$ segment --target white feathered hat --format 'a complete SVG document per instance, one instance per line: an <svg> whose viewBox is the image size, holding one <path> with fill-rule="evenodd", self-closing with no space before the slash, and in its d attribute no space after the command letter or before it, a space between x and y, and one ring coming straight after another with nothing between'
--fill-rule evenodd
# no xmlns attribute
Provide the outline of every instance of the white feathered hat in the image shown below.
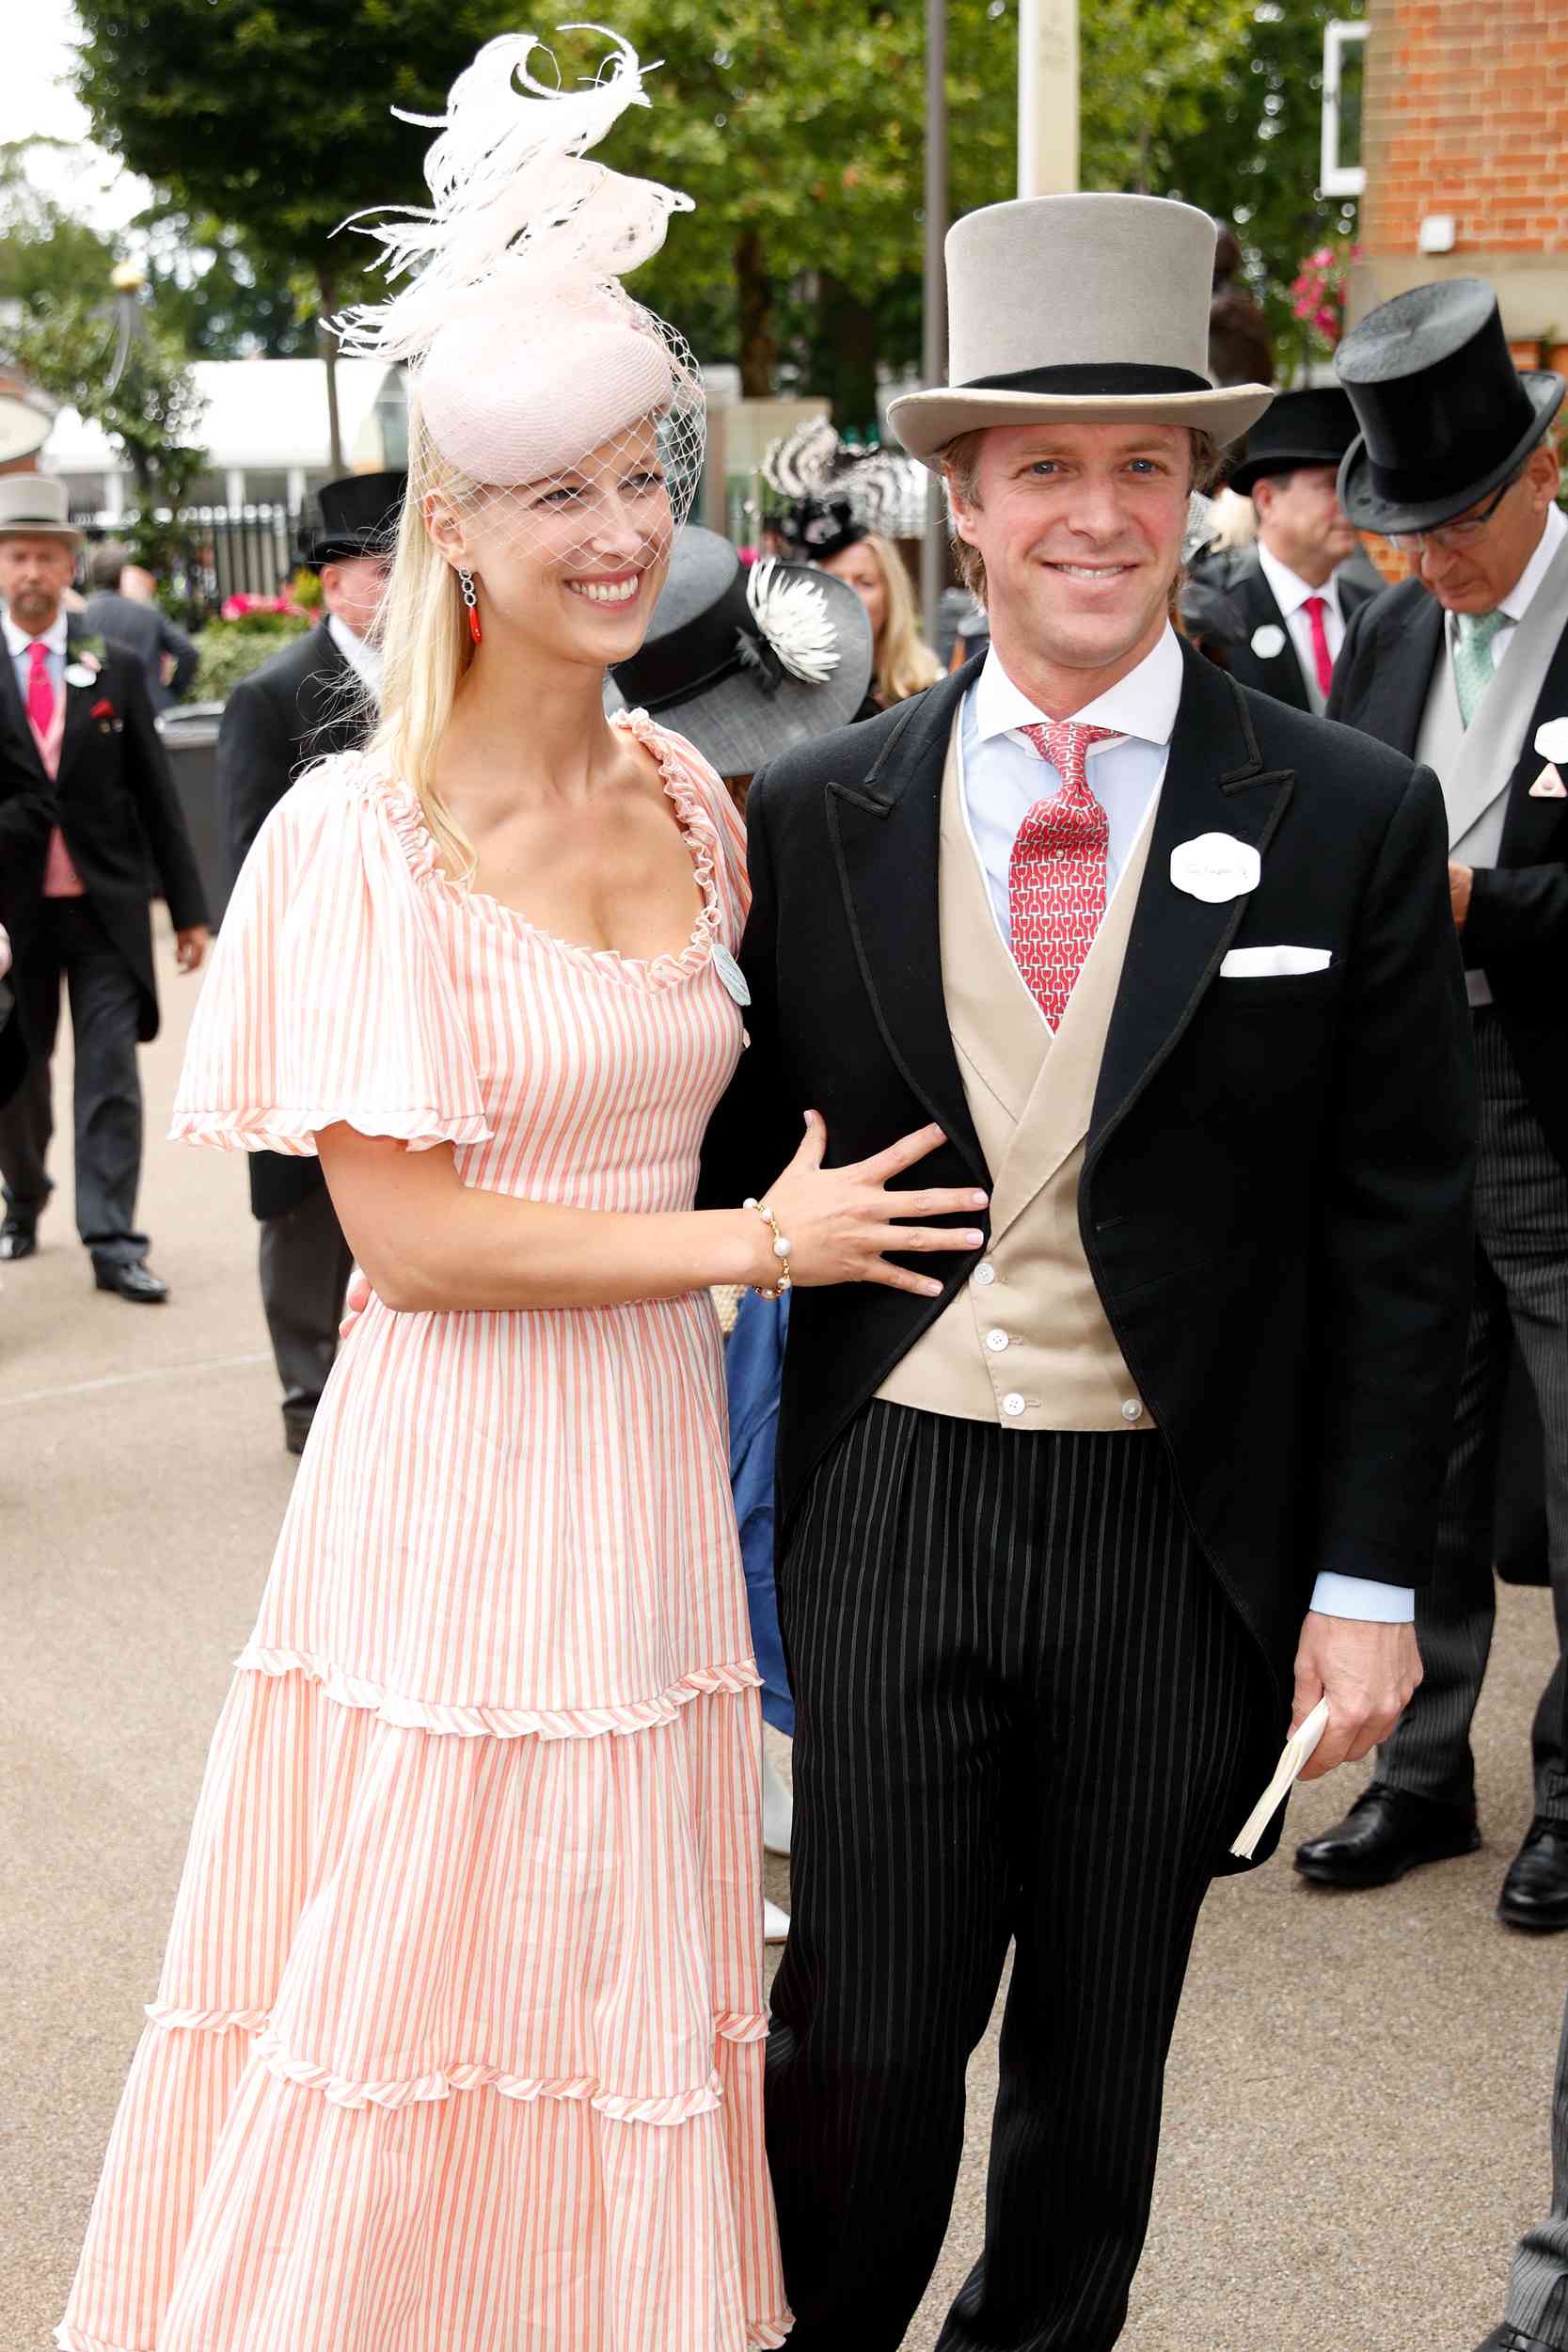
<svg viewBox="0 0 1568 2352"><path fill-rule="evenodd" d="M695 365L681 338L626 294L619 280L661 248L671 214L692 209L689 197L651 182L630 179L585 157L630 105L648 105L636 52L614 33L596 25L561 25L560 33L601 32L613 50L594 82L570 92L537 77L534 54L551 55L531 34L492 40L453 84L443 116L401 116L438 131L424 165L433 204L402 216L357 216L352 225L380 239L388 280L413 276L385 301L357 306L333 323L345 353L410 363L417 413L439 453L471 483L505 489L546 479L647 416L681 417L700 453L702 390Z"/></svg>

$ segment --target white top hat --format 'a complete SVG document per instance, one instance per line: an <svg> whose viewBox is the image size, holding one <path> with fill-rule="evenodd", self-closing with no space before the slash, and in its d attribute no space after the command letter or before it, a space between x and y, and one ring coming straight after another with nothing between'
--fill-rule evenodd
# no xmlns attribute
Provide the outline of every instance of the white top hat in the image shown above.
<svg viewBox="0 0 1568 2352"><path fill-rule="evenodd" d="M950 385L904 396L890 405L889 421L909 453L930 465L956 436L978 428L1041 421L1160 421L1207 430L1224 442L1240 437L1269 405L1273 394L1265 385L1215 388L1207 371L1207 337L1216 230L1208 215L1166 199L1088 193L1029 199L982 208L955 222L946 238Z"/></svg>
<svg viewBox="0 0 1568 2352"><path fill-rule="evenodd" d="M26 471L0 476L0 536L14 535L63 538L80 547L84 534L70 521L67 485L57 478Z"/></svg>

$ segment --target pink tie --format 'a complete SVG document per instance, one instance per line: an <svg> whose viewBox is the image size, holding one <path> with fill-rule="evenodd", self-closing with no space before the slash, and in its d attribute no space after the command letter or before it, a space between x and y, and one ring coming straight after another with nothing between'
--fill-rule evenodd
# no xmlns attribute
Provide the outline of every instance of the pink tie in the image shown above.
<svg viewBox="0 0 1568 2352"><path fill-rule="evenodd" d="M1027 725L1022 730L1042 757L1050 760L1063 778L1061 788L1028 810L1010 853L1008 882L1013 955L1022 977L1053 1028L1058 1027L1103 914L1106 900L1108 820L1086 781L1086 755L1091 744L1115 739L1118 731L1062 721Z"/></svg>
<svg viewBox="0 0 1568 2352"><path fill-rule="evenodd" d="M27 684L26 709L29 721L40 738L47 737L55 717L56 697L47 669L48 650L42 640L34 639L28 648L30 667Z"/></svg>
<svg viewBox="0 0 1568 2352"><path fill-rule="evenodd" d="M1334 664L1328 646L1324 618L1327 601L1319 595L1306 599L1304 608L1309 616L1312 645L1319 686L1326 702L1331 689Z"/></svg>

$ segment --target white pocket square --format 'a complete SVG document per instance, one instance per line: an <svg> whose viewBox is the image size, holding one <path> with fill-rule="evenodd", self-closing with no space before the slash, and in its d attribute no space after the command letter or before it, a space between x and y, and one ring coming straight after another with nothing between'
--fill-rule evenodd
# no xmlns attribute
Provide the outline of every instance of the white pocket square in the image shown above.
<svg viewBox="0 0 1568 2352"><path fill-rule="evenodd" d="M1327 969L1333 960L1328 949L1300 946L1281 945L1233 948L1223 959L1219 972L1220 978L1251 978L1299 976Z"/></svg>

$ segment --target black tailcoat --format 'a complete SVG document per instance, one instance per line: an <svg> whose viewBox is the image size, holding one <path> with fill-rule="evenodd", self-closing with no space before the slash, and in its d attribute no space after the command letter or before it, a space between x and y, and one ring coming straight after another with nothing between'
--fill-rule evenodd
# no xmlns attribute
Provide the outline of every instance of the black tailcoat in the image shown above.
<svg viewBox="0 0 1568 2352"><path fill-rule="evenodd" d="M220 815L230 863L230 879L236 876L265 819L298 776L319 759L359 746L366 733L354 672L323 622L236 686L225 706L215 757ZM248 1157L252 1211L260 1219L278 1216L298 1205L325 1182L318 1159L259 1152Z"/></svg>
<svg viewBox="0 0 1568 2352"><path fill-rule="evenodd" d="M1288 1700L1301 1621L1320 1569L1416 1585L1428 1576L1468 1310L1474 1109L1469 1028L1448 898L1443 806L1433 776L1363 738L1243 690L1188 648L1180 710L1098 1085L1079 1196L1086 1259L1119 1346L1159 1428L1196 1536ZM755 779L748 805L753 903L743 945L752 1044L710 1132L701 1198L713 1206L762 1192L797 1149L807 1106L825 1116L831 1164L857 1161L933 1120L950 1139L902 1181L911 1186L989 1184L944 1015L937 892L940 795L951 723L974 664L892 711L784 755ZM783 1529L812 1470L973 1268L969 1254L909 1262L948 1278L940 1302L869 1284L800 1290L794 1299L778 1442ZM1171 883L1172 848L1211 831L1241 837L1261 852L1261 881L1250 895L1209 905ZM1218 965L1233 944L1326 946L1333 963L1307 976L1219 980Z"/></svg>
<svg viewBox="0 0 1568 2352"><path fill-rule="evenodd" d="M1292 637L1260 563L1256 546L1210 559L1196 568L1196 578L1224 594L1234 612L1237 634L1225 640L1225 667L1240 683L1268 694L1306 713L1313 708ZM1336 577L1339 606L1348 628L1352 617L1376 592L1353 576L1342 572ZM1277 627L1285 641L1279 652L1267 658L1253 651L1251 640L1259 628Z"/></svg>
<svg viewBox="0 0 1568 2352"><path fill-rule="evenodd" d="M176 930L193 928L210 919L198 866L139 664L132 653L109 644L89 685L66 684L66 713L57 780L51 782L36 747L9 654L0 660L0 916L10 932L16 965L23 968L39 920L49 839L57 821L94 912L136 978L142 1002L137 1036L146 1043L158 1033L158 1011L148 886L148 853ZM82 631L68 630L68 664L80 656Z"/></svg>
<svg viewBox="0 0 1568 2352"><path fill-rule="evenodd" d="M1512 777L1497 866L1476 869L1461 948L1465 965L1484 968L1500 1019L1537 1118L1556 1155L1568 1169L1568 799L1531 797L1530 787L1545 764L1533 742L1542 723L1568 715L1568 630L1566 627L1554 652ZM1351 624L1337 669L1329 715L1400 751L1413 755L1444 643L1443 610L1418 580L1392 586L1359 612Z"/></svg>

